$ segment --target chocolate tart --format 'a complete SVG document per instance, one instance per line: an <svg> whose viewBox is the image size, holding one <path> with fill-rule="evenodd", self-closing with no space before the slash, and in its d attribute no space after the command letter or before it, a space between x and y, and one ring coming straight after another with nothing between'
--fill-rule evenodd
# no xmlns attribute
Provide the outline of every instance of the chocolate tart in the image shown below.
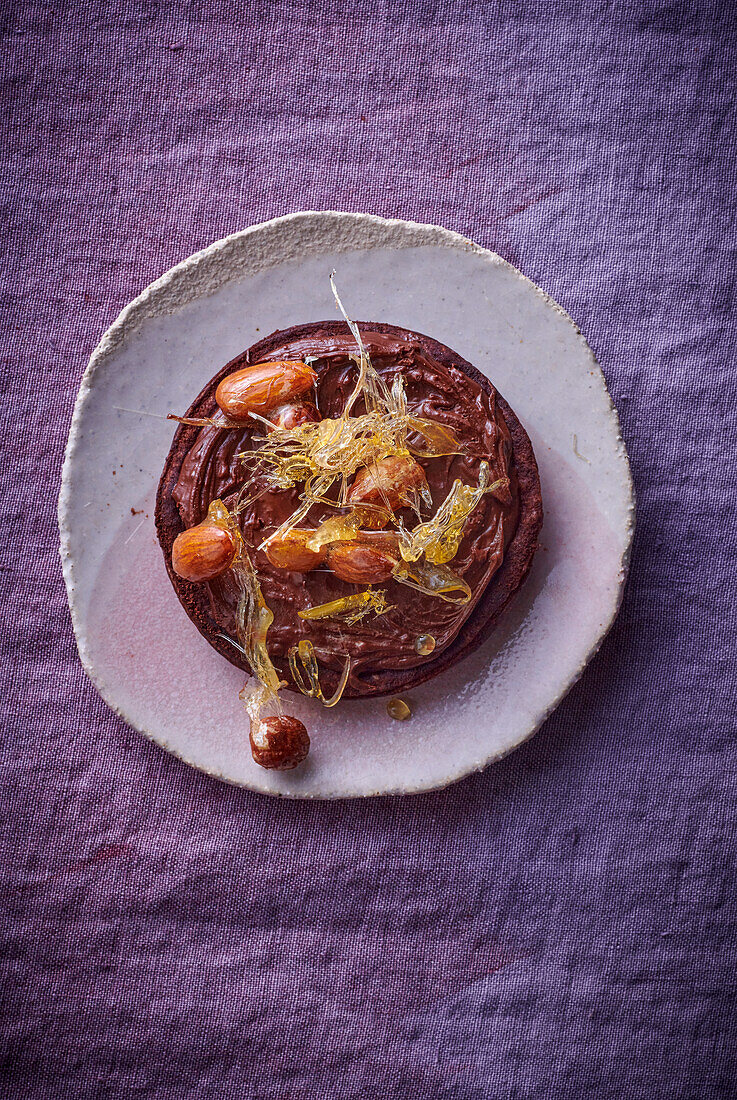
<svg viewBox="0 0 737 1100"><path fill-rule="evenodd" d="M538 470L531 443L516 415L486 377L450 349L429 337L384 323L357 322L374 367L389 383L396 372L403 374L410 412L450 427L461 444L459 455L421 459L436 510L456 479L476 486L482 459L490 463L492 476L508 476L510 489L503 499L486 495L468 518L458 555L449 564L470 586L473 598L464 606L447 603L390 580L382 585L394 610L352 625L325 619L305 623L296 612L358 591L364 586L349 584L323 569L294 574L275 568L257 547L298 506L298 490L266 491L239 516L240 527L274 620L268 635L269 654L291 690L287 650L303 637L312 640L327 694L334 689L347 653L353 662L344 697L356 698L405 692L445 670L476 648L488 635L527 576L535 552L543 515ZM240 454L251 450L266 428L255 425L228 429L182 425L176 431L158 488L155 523L170 579L187 614L214 648L230 662L248 673L247 661L227 639L234 636L235 594L226 577L198 585L180 578L171 567L172 546L178 534L203 520L210 502L217 498L232 504L247 475ZM253 363L309 358L317 375L316 402L323 417L339 417L356 380L356 367L349 357L357 346L343 321L322 321L274 332L231 361L207 384L186 413L188 418L212 417L217 411L215 391L222 378ZM437 639L433 653L422 657L415 648L416 639L426 633ZM315 528L328 513L317 505L299 526ZM406 510L408 526L418 521Z"/></svg>

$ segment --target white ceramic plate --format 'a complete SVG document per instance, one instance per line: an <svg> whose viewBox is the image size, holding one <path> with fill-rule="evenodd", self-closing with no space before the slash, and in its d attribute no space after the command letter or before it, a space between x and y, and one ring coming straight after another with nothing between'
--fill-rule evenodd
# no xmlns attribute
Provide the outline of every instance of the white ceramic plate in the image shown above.
<svg viewBox="0 0 737 1100"><path fill-rule="evenodd" d="M295 214L259 225L214 244L169 271L124 310L92 355L77 398L65 461L59 510L62 560L77 643L84 666L107 703L131 724L189 763L224 779L270 794L320 798L415 792L440 787L499 758L532 734L570 688L600 644L619 608L633 529L633 494L628 460L604 378L585 341L566 312L500 257L445 229L359 214L326 212ZM170 585L155 534L153 512L157 483L174 433L166 412L181 412L224 363L270 331L336 315L327 277L334 266L343 302L353 316L385 321L433 336L476 365L509 401L530 434L540 468L546 522L531 575L491 639L473 655L408 695L414 716L402 724L387 717L385 700L348 701L331 710L290 694L288 709L306 721L313 741L309 759L299 770L283 773L262 771L250 758L247 717L238 697L243 675L212 650L184 613Z"/></svg>

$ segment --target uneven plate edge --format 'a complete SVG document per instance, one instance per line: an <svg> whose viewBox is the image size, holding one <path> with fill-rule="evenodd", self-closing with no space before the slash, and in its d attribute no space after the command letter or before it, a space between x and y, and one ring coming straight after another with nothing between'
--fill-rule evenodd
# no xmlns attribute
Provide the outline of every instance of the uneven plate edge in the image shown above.
<svg viewBox="0 0 737 1100"><path fill-rule="evenodd" d="M502 257L455 232L436 225L397 219L386 219L370 214L335 211L301 211L259 223L215 242L177 264L152 283L122 310L92 353L77 393L62 469L58 509L61 560L74 635L83 668L106 704L133 728L189 766L216 779L271 797L321 801L417 794L443 789L505 757L534 735L577 682L601 646L619 612L629 569L635 522L635 497L630 465L617 412L610 395L602 369L578 325L554 299ZM149 319L174 312L190 302L214 294L225 285L251 273L327 251L365 251L372 247L403 248L435 245L471 253L490 264L506 268L571 326L602 383L609 405L608 411L629 491L626 542L620 558L618 593L609 617L569 683L535 719L527 733L507 748L444 778L442 782L347 793L282 792L232 778L187 758L164 740L134 724L123 710L108 697L107 686L96 673L74 602L75 583L69 519L72 465L80 439L80 429L95 373L122 344ZM280 252L273 261L264 247L258 248L260 236L272 237ZM241 271L222 276L223 262L229 254ZM315 242L305 248L305 226ZM290 240L299 243L290 254ZM248 244L257 246L249 255Z"/></svg>

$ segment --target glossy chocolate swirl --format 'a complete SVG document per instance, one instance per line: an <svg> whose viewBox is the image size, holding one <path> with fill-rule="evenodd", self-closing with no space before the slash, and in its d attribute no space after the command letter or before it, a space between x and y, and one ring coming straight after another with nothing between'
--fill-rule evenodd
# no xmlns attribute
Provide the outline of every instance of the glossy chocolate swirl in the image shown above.
<svg viewBox="0 0 737 1100"><path fill-rule="evenodd" d="M304 622L296 612L362 590L363 586L343 582L325 568L301 574L277 569L255 547L298 507L298 491L267 491L240 515L241 528L259 576L264 597L275 616L268 637L269 651L278 668L285 671L287 650L301 638L308 637L313 643L321 667L339 672L348 653L353 660L349 694L362 694L361 684L370 685L373 672L415 668L437 658L453 641L499 567L517 525L519 506L511 437L492 390L487 392L459 368L436 361L411 333L396 329L393 333L361 332L374 366L390 385L396 372L403 376L410 412L450 427L459 441L460 454L421 460L433 499L432 514L443 501L456 478L476 487L482 460L489 462L492 480L508 476L511 490L503 500L487 494L467 520L459 552L448 565L468 583L473 597L466 605L450 604L391 581L381 585L395 609L351 626L328 619ZM257 425L236 429L201 428L184 458L172 493L185 528L202 521L210 502L218 496L231 506L245 480L252 476L253 465L237 456L256 447L264 429ZM339 417L355 383L357 368L349 357L358 350L351 335L330 335L320 331L270 350L262 361L312 358L318 376L316 402L323 417ZM234 634L235 591L227 576L208 585L212 617L225 633ZM437 641L432 657L419 655L414 647L417 637L431 633ZM314 528L332 512L317 505L299 526ZM418 522L407 509L402 514L408 527ZM266 486L256 475L252 488L257 492ZM197 416L215 412L214 400L209 411L200 405ZM358 402L353 413L364 411Z"/></svg>

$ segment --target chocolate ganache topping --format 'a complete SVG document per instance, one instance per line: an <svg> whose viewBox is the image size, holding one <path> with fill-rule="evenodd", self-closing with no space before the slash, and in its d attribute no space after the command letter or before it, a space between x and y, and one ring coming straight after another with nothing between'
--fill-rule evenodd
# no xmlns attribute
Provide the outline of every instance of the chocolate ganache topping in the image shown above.
<svg viewBox="0 0 737 1100"><path fill-rule="evenodd" d="M374 367L390 386L395 374L403 376L409 413L449 427L458 442L457 454L418 459L425 473L433 503L422 519L438 510L456 479L474 488L479 482L481 462L489 463L491 481L508 478L509 489L484 495L467 520L458 552L449 564L471 589L471 598L464 604L446 602L391 580L381 585L393 609L379 616L370 616L352 625L326 618L304 622L297 612L358 592L367 586L344 582L326 567L300 573L274 567L260 546L299 506L299 488L270 490L264 473L244 455L257 449L267 430L261 422L232 428L201 427L183 461L172 492L185 529L202 522L212 501L218 498L230 509L246 481L252 478L250 501L238 515L238 523L274 621L268 633L268 651L275 665L292 687L286 660L289 649L306 637L312 642L321 669L330 670L334 683L349 654L352 662L348 687L349 695L361 695L361 684L379 670L414 668L434 659L453 642L501 564L518 522L519 496L511 436L492 389L489 393L458 367L440 362L407 331L377 332L359 323L361 335ZM314 331L259 356L259 362L308 360L317 375L315 402L323 418L339 418L357 380L356 341L350 333L333 335L329 329L316 326ZM238 592L229 572L207 583L211 615L223 632L233 637ZM315 504L298 527L314 529L335 510ZM218 413L212 391L190 413L204 418ZM431 657L418 652L417 638L431 634L436 643ZM408 529L419 522L411 508L398 513ZM354 414L364 412L362 399L355 405Z"/></svg>

